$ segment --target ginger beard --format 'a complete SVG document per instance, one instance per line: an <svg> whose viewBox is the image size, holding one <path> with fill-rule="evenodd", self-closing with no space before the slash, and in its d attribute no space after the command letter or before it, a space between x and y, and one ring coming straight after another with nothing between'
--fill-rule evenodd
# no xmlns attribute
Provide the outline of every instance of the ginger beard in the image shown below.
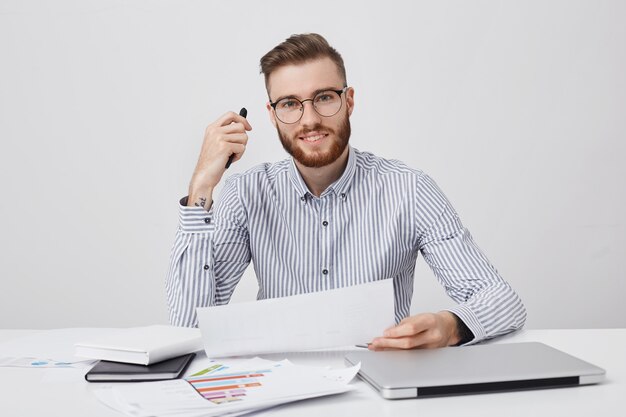
<svg viewBox="0 0 626 417"><path fill-rule="evenodd" d="M340 126L338 131L318 123L311 128L306 128L299 131L288 138L283 133L278 126L276 126L279 138L283 147L296 161L305 166L311 168L318 168L326 166L336 161L342 155L348 144L351 133L351 127L347 114ZM327 140L331 140L330 147L324 151L306 151L300 143L303 140L298 137L314 131L320 131L328 134Z"/></svg>

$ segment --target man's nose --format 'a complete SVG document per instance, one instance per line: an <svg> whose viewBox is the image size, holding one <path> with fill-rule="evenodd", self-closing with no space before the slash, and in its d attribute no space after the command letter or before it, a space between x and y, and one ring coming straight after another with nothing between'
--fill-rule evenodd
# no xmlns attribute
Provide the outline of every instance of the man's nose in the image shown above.
<svg viewBox="0 0 626 417"><path fill-rule="evenodd" d="M311 127L321 122L321 117L314 108L312 100L307 100L303 102L303 110L302 108L303 113L302 117L300 121L301 125Z"/></svg>

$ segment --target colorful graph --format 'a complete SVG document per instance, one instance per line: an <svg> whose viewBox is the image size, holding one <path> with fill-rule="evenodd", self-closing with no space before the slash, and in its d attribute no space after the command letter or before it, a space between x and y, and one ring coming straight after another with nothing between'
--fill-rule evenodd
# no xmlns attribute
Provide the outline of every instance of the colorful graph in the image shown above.
<svg viewBox="0 0 626 417"><path fill-rule="evenodd" d="M215 364L210 367L197 372L190 376L193 377L200 376L213 373L227 369L228 369L228 367L224 365L220 364Z"/></svg>
<svg viewBox="0 0 626 417"><path fill-rule="evenodd" d="M264 370L244 372L225 374L221 374L212 376L207 374L215 373L217 371L205 370L201 371L186 379L201 396L214 403L219 404L242 400L246 395L249 389L254 389L262 386L262 379L270 370Z"/></svg>

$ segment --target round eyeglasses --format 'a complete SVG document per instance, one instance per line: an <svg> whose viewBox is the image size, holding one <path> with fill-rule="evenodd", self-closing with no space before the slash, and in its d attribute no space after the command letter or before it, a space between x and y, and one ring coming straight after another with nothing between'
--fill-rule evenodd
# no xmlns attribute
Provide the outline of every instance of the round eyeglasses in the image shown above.
<svg viewBox="0 0 626 417"><path fill-rule="evenodd" d="M311 101L314 109L320 116L327 117L333 116L339 112L342 106L342 101L341 96L348 88L346 85L343 89L337 90L326 90L319 92L311 99L300 100L294 97L289 97L283 98L275 102L269 102L273 108L278 119L285 124L290 124L297 123L302 117L304 113L304 102Z"/></svg>

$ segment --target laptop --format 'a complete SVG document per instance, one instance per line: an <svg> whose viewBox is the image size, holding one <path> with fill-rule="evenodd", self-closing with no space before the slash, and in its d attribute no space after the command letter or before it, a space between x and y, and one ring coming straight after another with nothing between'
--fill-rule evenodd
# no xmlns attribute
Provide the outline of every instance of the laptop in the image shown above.
<svg viewBox="0 0 626 417"><path fill-rule="evenodd" d="M362 363L358 375L380 393L382 397L389 399L419 398L532 389L539 389L594 384L603 381L606 373L603 369L541 343L529 342L524 343L490 344L422 350L404 350L373 352L368 350L351 352L345 356L345 362L351 366Z"/></svg>

